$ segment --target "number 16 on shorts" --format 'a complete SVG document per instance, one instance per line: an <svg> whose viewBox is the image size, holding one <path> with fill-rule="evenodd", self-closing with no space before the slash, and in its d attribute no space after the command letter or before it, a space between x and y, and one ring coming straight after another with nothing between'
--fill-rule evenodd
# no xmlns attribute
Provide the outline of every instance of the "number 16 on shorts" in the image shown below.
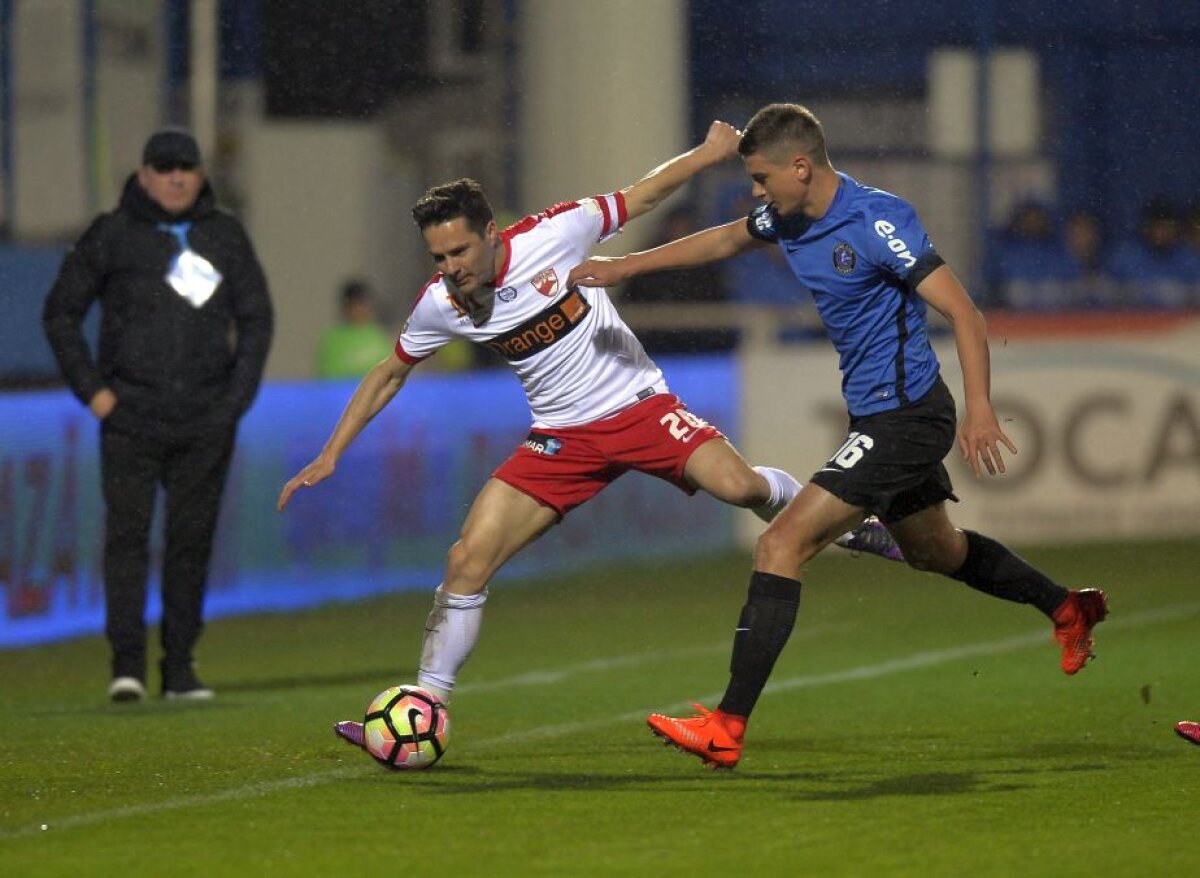
<svg viewBox="0 0 1200 878"><path fill-rule="evenodd" d="M874 447L874 441L870 436L857 432L851 432L846 441L829 460L826 470L837 468L843 470L848 470L852 468L862 459L866 452Z"/></svg>

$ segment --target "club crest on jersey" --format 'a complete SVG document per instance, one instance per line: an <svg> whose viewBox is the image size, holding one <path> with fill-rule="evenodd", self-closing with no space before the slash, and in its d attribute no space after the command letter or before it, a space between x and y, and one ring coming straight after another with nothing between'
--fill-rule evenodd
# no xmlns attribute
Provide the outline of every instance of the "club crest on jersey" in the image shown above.
<svg viewBox="0 0 1200 878"><path fill-rule="evenodd" d="M530 282L541 295L548 297L552 297L558 290L558 279L555 269L552 267L540 271L531 278Z"/></svg>
<svg viewBox="0 0 1200 878"><path fill-rule="evenodd" d="M503 302L508 303L514 300L517 296L517 291L514 287L506 286L496 291L496 297Z"/></svg>
<svg viewBox="0 0 1200 878"><path fill-rule="evenodd" d="M848 275L852 273L856 267L857 257L855 252L849 244L842 242L835 247L832 254L833 264L838 273L844 275Z"/></svg>
<svg viewBox="0 0 1200 878"><path fill-rule="evenodd" d="M552 456L557 454L561 448L562 444L560 439L542 433L530 432L523 444L524 447L536 453Z"/></svg>

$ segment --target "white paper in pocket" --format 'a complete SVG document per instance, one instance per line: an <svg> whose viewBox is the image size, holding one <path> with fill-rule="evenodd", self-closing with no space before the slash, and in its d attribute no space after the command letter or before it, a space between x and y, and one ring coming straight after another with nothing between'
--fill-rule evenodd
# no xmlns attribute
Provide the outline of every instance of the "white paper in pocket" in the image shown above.
<svg viewBox="0 0 1200 878"><path fill-rule="evenodd" d="M165 279L171 287L194 307L202 307L211 297L223 279L221 273L206 259L190 249L185 249L173 261Z"/></svg>

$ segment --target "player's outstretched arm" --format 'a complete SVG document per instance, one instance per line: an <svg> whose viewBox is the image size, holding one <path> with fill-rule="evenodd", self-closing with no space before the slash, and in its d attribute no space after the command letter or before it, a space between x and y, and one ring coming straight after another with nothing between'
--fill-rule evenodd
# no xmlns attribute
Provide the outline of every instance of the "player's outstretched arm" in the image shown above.
<svg viewBox="0 0 1200 878"><path fill-rule="evenodd" d="M737 155L737 149L742 133L726 122L713 121L703 143L653 169L635 183L621 190L624 197L628 220L640 216L653 209L697 173L706 168L730 159Z"/></svg>
<svg viewBox="0 0 1200 878"><path fill-rule="evenodd" d="M962 285L948 266L942 265L926 277L916 288L917 293L949 321L954 329L957 353L963 375L965 402L965 413L958 432L959 448L964 460L969 463L976 477L981 476L981 465L991 475L1005 472L1005 465L999 449L1002 443L1012 455L1017 453L1016 446L1000 427L990 401L990 356L986 333L986 322Z"/></svg>
<svg viewBox="0 0 1200 878"><path fill-rule="evenodd" d="M614 286L634 276L664 270L693 266L728 258L750 249L769 245L752 237L746 229L746 220L740 219L724 225L711 228L646 251L636 252L623 257L592 257L571 270L568 276L567 286L604 287Z"/></svg>
<svg viewBox="0 0 1200 878"><path fill-rule="evenodd" d="M286 507L293 494L302 487L311 487L331 476L341 455L368 423L391 401L405 383L413 365L391 355L372 368L359 384L318 457L304 467L284 485L277 502L277 509L281 511Z"/></svg>

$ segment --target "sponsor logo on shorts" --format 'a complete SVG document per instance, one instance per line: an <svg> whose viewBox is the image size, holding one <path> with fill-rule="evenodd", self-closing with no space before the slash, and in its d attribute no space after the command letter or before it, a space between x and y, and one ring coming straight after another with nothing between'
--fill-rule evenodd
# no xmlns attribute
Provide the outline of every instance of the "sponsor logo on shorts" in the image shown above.
<svg viewBox="0 0 1200 878"><path fill-rule="evenodd" d="M526 448L536 453L551 456L556 455L560 450L562 446L561 440L555 437L534 432L530 432L522 444Z"/></svg>

